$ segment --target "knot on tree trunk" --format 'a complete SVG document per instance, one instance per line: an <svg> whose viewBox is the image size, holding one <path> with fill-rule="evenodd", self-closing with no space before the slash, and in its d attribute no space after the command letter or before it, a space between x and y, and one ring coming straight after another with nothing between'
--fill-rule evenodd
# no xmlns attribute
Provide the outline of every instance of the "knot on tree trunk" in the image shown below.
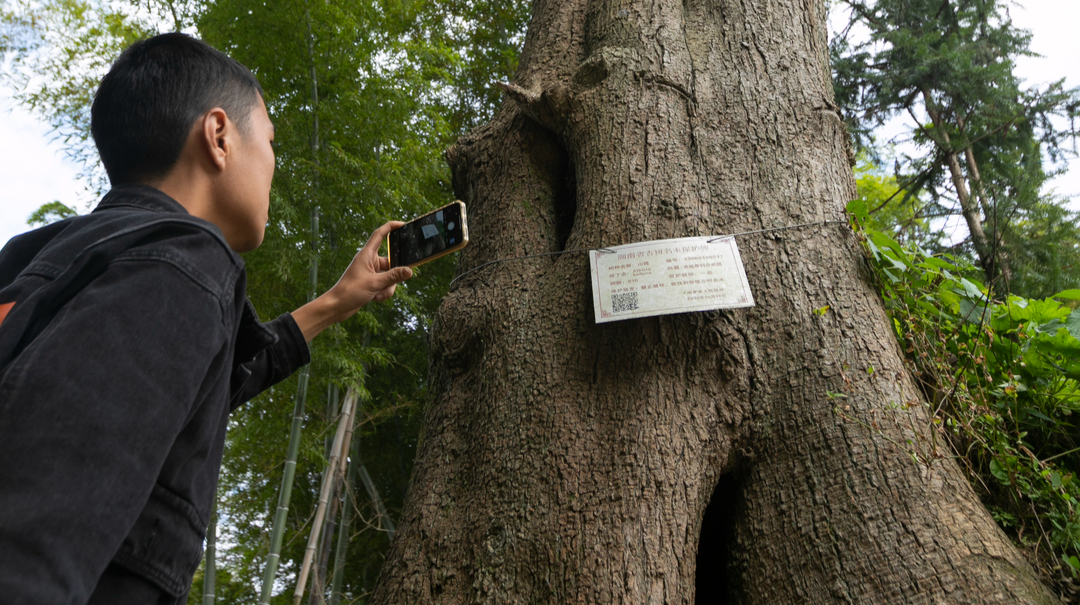
<svg viewBox="0 0 1080 605"><path fill-rule="evenodd" d="M563 85L557 85L544 89L537 88L527 89L512 83L496 83L497 87L502 90L514 101L524 114L546 128L558 134L564 129L567 119L570 93Z"/></svg>

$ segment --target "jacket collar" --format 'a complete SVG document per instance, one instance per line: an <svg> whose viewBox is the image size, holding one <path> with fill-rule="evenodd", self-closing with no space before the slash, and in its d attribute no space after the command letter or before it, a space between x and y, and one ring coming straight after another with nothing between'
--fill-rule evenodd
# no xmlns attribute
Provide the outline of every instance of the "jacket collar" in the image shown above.
<svg viewBox="0 0 1080 605"><path fill-rule="evenodd" d="M124 184L112 188L103 198L93 212L114 208L126 207L163 213L175 213L190 214L180 203L161 191L149 185L137 184Z"/></svg>

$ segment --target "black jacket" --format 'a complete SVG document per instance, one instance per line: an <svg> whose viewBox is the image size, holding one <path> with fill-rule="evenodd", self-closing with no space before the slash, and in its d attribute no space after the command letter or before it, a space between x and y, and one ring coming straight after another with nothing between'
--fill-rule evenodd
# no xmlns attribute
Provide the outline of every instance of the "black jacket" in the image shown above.
<svg viewBox="0 0 1080 605"><path fill-rule="evenodd" d="M85 603L110 561L151 581L171 596L183 596L199 563L217 482L229 411L309 362L308 348L291 314L262 325L245 295L246 276L242 259L228 247L217 226L189 215L179 203L149 186L122 186L110 191L92 214L60 222L14 238L0 252L0 304L15 302L0 324L0 597L6 603Z"/></svg>

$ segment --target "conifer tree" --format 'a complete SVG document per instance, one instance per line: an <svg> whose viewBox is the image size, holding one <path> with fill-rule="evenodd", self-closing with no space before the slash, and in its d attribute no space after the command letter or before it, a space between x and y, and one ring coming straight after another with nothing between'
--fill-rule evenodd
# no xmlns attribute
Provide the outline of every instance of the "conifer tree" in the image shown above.
<svg viewBox="0 0 1080 605"><path fill-rule="evenodd" d="M1025 234L1041 228L1049 207L1062 209L1060 201L1046 195L1043 187L1052 174L1043 169L1043 159L1061 160L1077 132L1071 121L1080 109L1080 92L1064 88L1063 80L1041 87L1026 86L1015 73L1015 58L1030 55L1030 33L1013 25L1004 0L849 0L850 24L831 44L835 94L860 148L870 144L870 132L898 114L906 115L911 125L907 135L919 154L897 160L895 177L909 194L925 193L929 198L926 216L961 215L970 235L961 247L970 252L997 290L1020 289L1031 296L1039 293L1028 289L1046 280L1028 273L1044 269L1023 260L1035 254L1047 255L1048 245L1058 257L1078 258L1077 251L1062 243L1075 237L1076 229L1056 228L1053 243L1044 237L1037 246L1042 252L1030 250Z"/></svg>

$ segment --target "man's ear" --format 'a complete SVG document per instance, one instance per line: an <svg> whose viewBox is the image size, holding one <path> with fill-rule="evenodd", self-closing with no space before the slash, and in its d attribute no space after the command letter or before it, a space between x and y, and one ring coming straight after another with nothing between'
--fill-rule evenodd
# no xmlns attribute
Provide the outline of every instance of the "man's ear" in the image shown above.
<svg viewBox="0 0 1080 605"><path fill-rule="evenodd" d="M235 128L222 108L216 107L204 114L202 121L202 132L201 141L208 154L209 158L219 171L224 171L226 163L233 149L232 145Z"/></svg>

